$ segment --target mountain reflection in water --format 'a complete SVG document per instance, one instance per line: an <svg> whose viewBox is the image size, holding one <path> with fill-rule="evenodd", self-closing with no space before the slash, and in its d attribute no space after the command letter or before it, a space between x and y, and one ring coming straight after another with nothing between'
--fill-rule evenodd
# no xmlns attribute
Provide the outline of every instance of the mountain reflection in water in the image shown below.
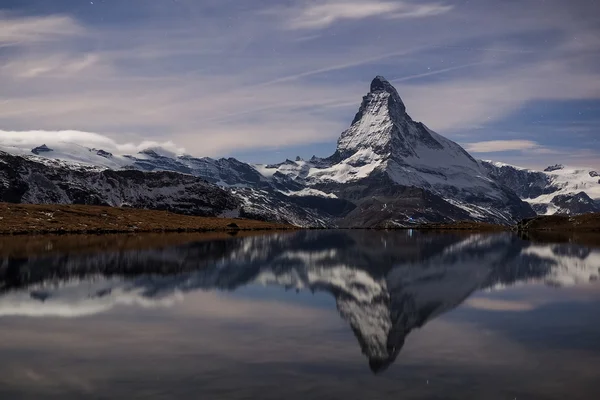
<svg viewBox="0 0 600 400"><path fill-rule="evenodd" d="M358 231L306 231L197 242L135 250L109 250L85 253L64 253L1 258L0 263L0 316L75 317L104 312L119 304L150 306L154 304L169 305L180 295L196 291L235 291L243 287L256 284L327 293L334 297L340 316L349 324L373 372L383 371L396 360L410 332L458 306L475 291L534 281L556 286L586 283L599 279L600 251L569 243L543 244L522 240L510 233L473 235L422 233L414 231L390 232Z"/></svg>

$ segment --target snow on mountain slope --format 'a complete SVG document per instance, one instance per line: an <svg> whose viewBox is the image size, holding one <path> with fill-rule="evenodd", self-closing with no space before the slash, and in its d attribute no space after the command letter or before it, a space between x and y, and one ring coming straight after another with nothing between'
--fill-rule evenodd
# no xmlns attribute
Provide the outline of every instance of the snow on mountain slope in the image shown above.
<svg viewBox="0 0 600 400"><path fill-rule="evenodd" d="M555 165L547 168L543 171L530 170L498 162L482 161L482 165L488 170L489 176L511 189L527 202L540 214L550 215L555 214L581 214L591 212L600 212L600 173L588 168L567 167L562 165Z"/></svg>
<svg viewBox="0 0 600 400"><path fill-rule="evenodd" d="M536 245L534 244L525 249L522 253L524 255L533 255L544 260L548 263L552 264L550 271L544 278L544 283L560 286L568 286L587 283L594 279L598 279L600 272L600 251L593 250L591 251L585 248L567 247L559 245Z"/></svg>
<svg viewBox="0 0 600 400"><path fill-rule="evenodd" d="M34 157L15 156L0 152L0 201L16 203L61 204L83 204L116 206L168 210L185 214L215 216L230 211L237 211L240 205L239 200L227 192L197 177L164 171L152 173L138 171L101 169L85 166L74 168L73 164L60 161L45 159L44 163L37 162Z"/></svg>
<svg viewBox="0 0 600 400"><path fill-rule="evenodd" d="M107 169L119 169L131 165L132 161L122 155L116 155L101 149L90 148L73 143L67 142L57 142L49 146L42 144L34 149L14 146L3 146L0 143L0 151L15 155L18 155L30 158L39 162L43 162L46 160L56 160L63 161L66 165L70 164L76 166L92 166ZM36 151L41 148L44 150Z"/></svg>
<svg viewBox="0 0 600 400"><path fill-rule="evenodd" d="M505 223L533 214L532 210L512 193L489 177L485 169L459 145L430 130L422 123L413 121L406 112L406 108L395 88L382 77L376 77L371 84L370 91L365 97L349 129L343 132L338 141L336 152L330 157L323 159L313 157L310 161L297 160L269 166L256 167L266 177L283 176L290 181L316 189L328 195L344 198L344 187L359 185L366 180L379 175L386 175L393 185L421 188L447 202L445 216L451 219L464 218L454 209L459 208L470 218ZM399 219L406 219L406 215L398 214ZM429 207L423 203L422 209Z"/></svg>
<svg viewBox="0 0 600 400"><path fill-rule="evenodd" d="M563 195L574 195L583 192L593 200L600 201L600 174L590 169L575 168L569 167L563 167L561 169L546 173L549 177L550 185L557 190L550 194L543 194L537 197L525 200L532 204L548 204L552 203L556 196Z"/></svg>
<svg viewBox="0 0 600 400"><path fill-rule="evenodd" d="M0 145L0 150L10 154L22 156L38 162L62 161L64 166L83 167L96 167L100 169L138 169L144 171L170 171L198 176L212 183L227 187L231 186L244 187L250 185L259 184L266 181L252 166L238 161L232 158L227 159L197 158L187 155L178 155L158 147L149 148L134 154L116 154L100 149L86 147L71 142L57 141L48 146L44 144L34 148Z"/></svg>
<svg viewBox="0 0 600 400"><path fill-rule="evenodd" d="M252 219L263 220L282 223L286 223L301 227L317 227L322 228L334 226L333 217L324 209L317 211L319 207L304 203L302 196L290 196L277 192L263 190L243 188L230 188L228 191L241 201L241 211L239 216ZM336 207L337 203L333 203L330 207Z"/></svg>
<svg viewBox="0 0 600 400"><path fill-rule="evenodd" d="M415 122L406 114L405 107L396 90L382 77L376 77L371 84L371 91L363 98L363 102L350 128L342 133L338 141L336 153L327 159L314 158L309 161L290 161L269 167L261 166L260 171L267 176L272 176L275 172L279 172L293 179L301 179L310 184L330 181L344 183L368 177L372 172L380 170L386 172L399 184L429 188L438 187L441 192L446 185L463 189L483 187L489 189L493 186L476 161L463 149L457 144L431 131L421 123ZM502 197L497 188L494 188L494 195Z"/></svg>
<svg viewBox="0 0 600 400"><path fill-rule="evenodd" d="M200 192L189 183L205 180L204 186L218 185L229 192L229 197L234 197L236 203L241 205L241 209L222 210L218 214L225 212L230 216L243 216L309 227L331 226L331 216L328 210L315 211L307 207L307 200L322 195L319 191L300 188L296 185L286 186L278 190L253 167L232 158L226 159L196 158L184 155L178 156L157 148L147 149L133 155L115 155L100 149L93 149L66 142L56 142L49 146L44 144L34 148L4 147L17 157L4 171L0 171L0 190L0 200L34 203L46 203L50 202L71 203L143 206L149 208L164 208L185 213L199 213L195 203L204 201L203 194L197 201L192 197ZM125 185L118 191L110 190L105 184L98 186L98 177L106 176L110 170L125 176L146 177L148 182L131 182L131 189ZM181 174L170 182L165 182L164 187L157 187L155 178L161 173L168 174L174 172ZM74 179L84 172L90 174L91 180ZM28 170L35 164L35 177L45 177L32 179ZM135 170L152 173L138 176L134 174ZM179 201L187 195L188 211L184 204ZM15 170L18 165L29 165L24 170ZM22 192L18 185L27 186L26 192ZM179 181L186 182L178 186L171 184ZM69 194L65 192L64 186L68 186ZM11 181L6 178L7 174L12 176ZM48 179L54 183L47 184ZM333 205L325 207L331 209Z"/></svg>
<svg viewBox="0 0 600 400"><path fill-rule="evenodd" d="M143 171L170 171L198 177L236 193L245 195L241 200L261 218L272 220L302 221L303 226L323 226L324 221L331 226L400 226L416 222L448 222L467 219L509 224L534 215L533 210L509 189L493 180L484 168L456 143L428 129L424 124L412 120L395 88L379 75L371 83L369 92L363 99L358 112L349 128L341 134L334 154L326 158L314 157L307 161L298 159L274 165L250 165L231 158L213 159L179 155L155 147L132 154L112 154L101 149L92 149L65 142L50 143L50 147L42 144L33 149L6 149L35 161L57 160L77 168L93 166L100 169L135 169ZM284 201L293 205L282 212L275 205Z"/></svg>

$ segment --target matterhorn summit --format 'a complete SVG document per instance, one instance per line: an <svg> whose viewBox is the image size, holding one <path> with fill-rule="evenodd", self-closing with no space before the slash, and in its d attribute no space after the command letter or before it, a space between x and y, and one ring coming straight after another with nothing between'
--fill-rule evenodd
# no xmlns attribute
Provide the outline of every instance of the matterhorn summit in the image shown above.
<svg viewBox="0 0 600 400"><path fill-rule="evenodd" d="M378 76L372 81L369 93L364 97L361 105L349 129L342 133L338 141L337 149L341 156L350 156L353 152L367 147L382 156L391 151L390 145L395 138L396 127L408 117L405 106L396 90L385 78Z"/></svg>
<svg viewBox="0 0 600 400"><path fill-rule="evenodd" d="M297 162L295 167L289 164L274 166L279 173L322 193L353 201L359 207L348 215L343 223L347 225L402 225L406 221L447 221L470 219L509 223L524 217L533 215L533 210L513 193L490 179L481 165L458 144L434 132L422 123L414 121L407 113L407 107L392 84L381 76L377 76L371 83L369 92L364 96L359 109L349 128L340 135L335 154L325 159L313 159L309 162Z"/></svg>

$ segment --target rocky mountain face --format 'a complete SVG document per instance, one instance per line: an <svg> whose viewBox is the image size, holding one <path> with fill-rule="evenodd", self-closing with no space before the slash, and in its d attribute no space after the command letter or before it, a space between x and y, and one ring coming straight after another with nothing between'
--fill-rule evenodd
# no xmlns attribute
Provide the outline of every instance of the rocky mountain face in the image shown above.
<svg viewBox="0 0 600 400"><path fill-rule="evenodd" d="M21 157L0 152L0 201L17 203L60 204L80 204L159 209L185 214L208 216L229 215L239 215L241 203L239 199L222 189L194 176L165 171L150 173L133 170L99 170L93 167L76 167L58 161L42 163Z"/></svg>
<svg viewBox="0 0 600 400"><path fill-rule="evenodd" d="M566 167L560 164L549 166L543 171L536 171L517 167L501 163L488 161L481 162L491 178L514 191L517 195L530 204L538 214L547 215L560 214L575 215L596 212L600 212L600 174L592 169Z"/></svg>
<svg viewBox="0 0 600 400"><path fill-rule="evenodd" d="M533 209L506 186L489 177L487 169L474 159L459 145L430 130L423 124L412 120L395 88L382 77L375 77L349 129L341 134L334 154L326 158L296 159L273 165L250 165L232 158L216 159L174 155L160 149L148 149L133 155L116 155L101 149L91 149L71 144L43 144L32 150L9 150L27 159L55 168L48 160L61 160L63 168L84 168L92 166L100 170L135 170L148 172L169 171L201 178L211 184L223 188L242 205L240 215L304 226L389 227L428 222L448 222L467 219L507 224L535 215ZM19 201L30 201L27 196Z"/></svg>
<svg viewBox="0 0 600 400"><path fill-rule="evenodd" d="M430 130L422 123L413 121L406 111L406 107L394 87L382 77L376 77L371 84L370 91L364 98L350 128L340 135L336 152L326 159L313 158L308 161L298 160L270 166L264 166L259 170L266 176L279 176L323 195L349 200L358 207L339 220L341 226L393 226L402 225L409 221L435 222L470 219L502 223L509 223L534 214L531 208L520 200L512 191L488 178L484 169L459 145Z"/></svg>
<svg viewBox="0 0 600 400"><path fill-rule="evenodd" d="M600 252L570 243L560 244L532 243L510 234L486 235L432 234L403 231L338 231L312 231L186 243L177 245L128 250L122 247L90 251L59 252L34 255L0 257L0 315L57 316L82 316L106 311L118 305L141 305L148 307L172 304L180 295L200 290L233 291L248 285L266 285L280 288L329 293L334 299L340 316L349 324L373 372L380 372L393 363L400 353L407 336L434 319L458 306L475 291L485 289L499 290L503 287L523 281L559 286L588 283L599 278L598 266Z"/></svg>
<svg viewBox="0 0 600 400"><path fill-rule="evenodd" d="M116 170L82 164L44 158L12 155L0 151L0 202L43 204L84 204L164 210L189 215L238 217L293 224L297 226L308 226L325 227L330 225L334 215L353 205L341 200L309 196L291 197L271 189L224 187L213 184L197 176L154 167L151 172L130 168Z"/></svg>

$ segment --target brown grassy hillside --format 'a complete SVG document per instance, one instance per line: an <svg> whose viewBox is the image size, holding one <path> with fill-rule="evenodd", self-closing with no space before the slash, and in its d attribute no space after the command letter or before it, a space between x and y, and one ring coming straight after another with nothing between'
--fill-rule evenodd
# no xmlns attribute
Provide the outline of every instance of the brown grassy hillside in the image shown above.
<svg viewBox="0 0 600 400"><path fill-rule="evenodd" d="M192 232L228 230L236 229L245 230L259 230L294 229L291 225L278 224L252 220L187 216L164 211L80 205L40 205L0 203L0 234L30 234L53 233L108 233L131 232ZM231 223L238 226L230 226Z"/></svg>

